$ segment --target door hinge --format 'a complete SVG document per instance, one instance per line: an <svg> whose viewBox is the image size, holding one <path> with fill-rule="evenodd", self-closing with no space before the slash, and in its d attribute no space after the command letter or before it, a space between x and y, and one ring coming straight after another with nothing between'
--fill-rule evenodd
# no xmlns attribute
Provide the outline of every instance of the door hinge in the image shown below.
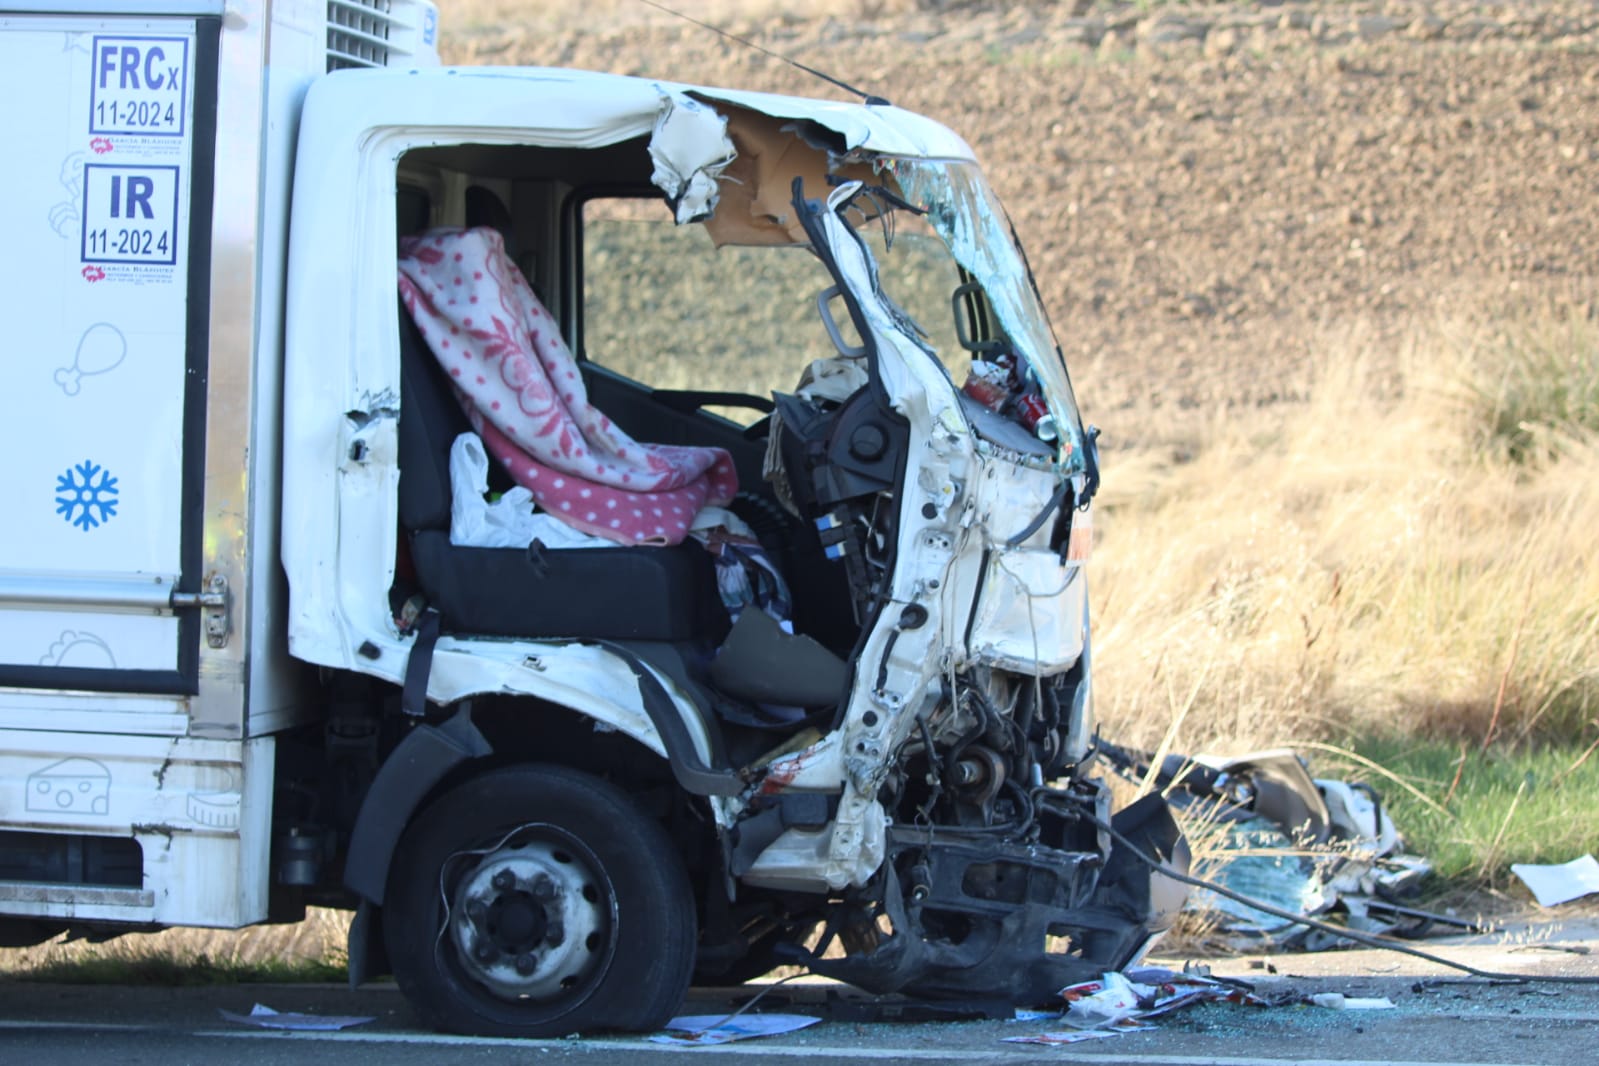
<svg viewBox="0 0 1599 1066"><path fill-rule="evenodd" d="M203 610L203 622L207 645L217 650L226 646L231 631L230 618L231 596L226 578L221 573L213 573L207 580L203 592L173 592L169 600L173 609L196 608Z"/></svg>

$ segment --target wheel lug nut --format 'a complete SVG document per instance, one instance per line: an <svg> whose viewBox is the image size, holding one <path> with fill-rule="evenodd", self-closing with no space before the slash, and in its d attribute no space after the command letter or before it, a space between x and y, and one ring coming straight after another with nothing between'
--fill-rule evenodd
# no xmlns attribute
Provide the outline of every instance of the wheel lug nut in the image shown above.
<svg viewBox="0 0 1599 1066"><path fill-rule="evenodd" d="M564 941L564 925L557 919L550 919L546 925L545 942L552 947L559 947Z"/></svg>
<svg viewBox="0 0 1599 1066"><path fill-rule="evenodd" d="M488 910L485 904L479 900L472 900L467 907L467 914L470 920L476 925L482 925L486 920L488 916Z"/></svg>
<svg viewBox="0 0 1599 1066"><path fill-rule="evenodd" d="M519 955L515 962L515 967L519 975L526 976L531 975L536 968L536 958L530 953Z"/></svg>
<svg viewBox="0 0 1599 1066"><path fill-rule="evenodd" d="M481 962L488 962L495 958L498 953L492 944L486 939L480 938L473 945L473 955Z"/></svg>
<svg viewBox="0 0 1599 1066"><path fill-rule="evenodd" d="M509 890L515 886L516 879L514 874L509 869L502 869L493 876L492 883L494 888L503 891Z"/></svg>
<svg viewBox="0 0 1599 1066"><path fill-rule="evenodd" d="M554 899L556 894L556 887L548 875L540 874L534 880L532 886L532 893L534 898L542 902L547 902Z"/></svg>

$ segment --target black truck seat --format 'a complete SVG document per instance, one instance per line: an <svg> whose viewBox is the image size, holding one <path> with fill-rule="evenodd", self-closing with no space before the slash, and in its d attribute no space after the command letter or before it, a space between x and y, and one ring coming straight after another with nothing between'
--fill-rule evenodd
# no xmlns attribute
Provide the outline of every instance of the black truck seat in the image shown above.
<svg viewBox="0 0 1599 1066"><path fill-rule="evenodd" d="M399 426L399 514L401 527L408 538L417 580L429 604L440 612L443 629L454 633L533 638L584 638L626 641L706 641L713 647L729 629L710 556L692 539L671 547L618 547L548 550L536 542L530 549L458 547L450 543L451 499L448 456L455 437L471 428L448 380L401 303L400 309L401 411Z"/></svg>

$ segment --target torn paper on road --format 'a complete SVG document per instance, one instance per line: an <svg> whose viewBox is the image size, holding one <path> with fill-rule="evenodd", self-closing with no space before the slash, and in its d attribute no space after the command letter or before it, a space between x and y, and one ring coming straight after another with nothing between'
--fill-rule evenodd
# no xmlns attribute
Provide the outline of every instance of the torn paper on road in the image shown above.
<svg viewBox="0 0 1599 1066"><path fill-rule="evenodd" d="M725 1015L681 1016L671 1019L666 1026L666 1032L655 1034L649 1038L652 1042L671 1045L708 1046L755 1038L779 1035L803 1029L817 1023L820 1018L783 1014L730 1016Z"/></svg>
<svg viewBox="0 0 1599 1066"><path fill-rule="evenodd" d="M1049 1032L1026 1036L1003 1038L1004 1042L1043 1045L1066 1045L1091 1040L1111 1038L1118 1035L1116 1031L1100 1030L1073 1030L1065 1031Z"/></svg>
<svg viewBox="0 0 1599 1066"><path fill-rule="evenodd" d="M726 132L726 120L714 109L683 94L660 89L661 107L648 147L655 167L650 181L665 192L679 225L702 221L712 216L716 206L719 174L735 159L734 147Z"/></svg>
<svg viewBox="0 0 1599 1066"><path fill-rule="evenodd" d="M256 1003L248 1016L225 1010L218 1011L224 1019L240 1024L266 1029L301 1031L336 1031L372 1022L375 1018L355 1016L328 1016L291 1012L279 1012L262 1004Z"/></svg>
<svg viewBox="0 0 1599 1066"><path fill-rule="evenodd" d="M1511 870L1529 889L1540 906L1552 907L1599 891L1599 863L1591 853L1564 864L1549 865L1529 864L1512 864Z"/></svg>

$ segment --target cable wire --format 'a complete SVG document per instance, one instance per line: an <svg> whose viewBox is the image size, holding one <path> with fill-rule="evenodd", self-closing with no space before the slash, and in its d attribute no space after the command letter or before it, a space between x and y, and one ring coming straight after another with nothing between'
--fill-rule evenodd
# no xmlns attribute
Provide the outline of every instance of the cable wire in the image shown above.
<svg viewBox="0 0 1599 1066"><path fill-rule="evenodd" d="M861 90L840 79L748 40L676 10L654 0L638 0L641 3L715 33L725 38L792 66L862 99L868 105L889 106L889 101Z"/></svg>
<svg viewBox="0 0 1599 1066"><path fill-rule="evenodd" d="M1525 975L1480 969L1380 937L1340 927L1257 900L1229 888L1177 870L1153 857L1110 825L1090 815L1084 815L1085 819L1107 833L1137 859L1159 873L1190 886L1203 888L1262 912L1343 939L1378 949L1394 951L1450 968L1484 980L1513 984L1546 983L1590 985L1599 984L1599 976L1556 975L1552 976Z"/></svg>

